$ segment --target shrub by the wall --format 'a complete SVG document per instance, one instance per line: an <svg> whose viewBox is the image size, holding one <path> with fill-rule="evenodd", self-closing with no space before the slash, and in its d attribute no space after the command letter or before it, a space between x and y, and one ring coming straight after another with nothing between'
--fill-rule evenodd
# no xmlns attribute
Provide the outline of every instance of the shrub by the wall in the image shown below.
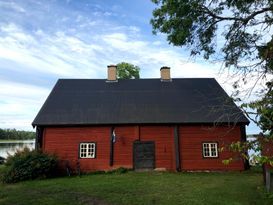
<svg viewBox="0 0 273 205"><path fill-rule="evenodd" d="M4 168L1 174L1 181L5 183L12 183L25 180L41 178L47 178L53 176L55 173L57 164L57 160L55 156L33 150L32 151L27 148L26 147L23 151L18 151L13 155L8 156L4 164Z"/></svg>
<svg viewBox="0 0 273 205"><path fill-rule="evenodd" d="M132 169L125 168L123 167L119 167L119 168L106 172L109 174L122 174L126 173Z"/></svg>
<svg viewBox="0 0 273 205"><path fill-rule="evenodd" d="M5 160L6 159L0 156L0 165L4 163Z"/></svg>

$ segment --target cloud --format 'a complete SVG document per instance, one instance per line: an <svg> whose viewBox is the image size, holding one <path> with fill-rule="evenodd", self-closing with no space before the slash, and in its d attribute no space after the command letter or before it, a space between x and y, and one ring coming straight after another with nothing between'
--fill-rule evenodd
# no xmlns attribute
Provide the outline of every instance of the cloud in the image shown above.
<svg viewBox="0 0 273 205"><path fill-rule="evenodd" d="M27 129L27 130L31 129L31 123L51 90L46 88L31 85L1 80L0 83L0 120L1 128L13 128L15 127L19 129Z"/></svg>
<svg viewBox="0 0 273 205"><path fill-rule="evenodd" d="M26 11L25 9L14 2L0 2L0 8L3 9L10 9L16 12L25 13Z"/></svg>
<svg viewBox="0 0 273 205"><path fill-rule="evenodd" d="M92 63L91 61L96 59L96 51L102 52L100 46L88 44L74 36L68 36L61 32L57 32L51 36L45 33L41 30L37 30L36 35L30 35L13 23L2 27L1 28L1 32L6 35L0 38L0 60L3 59L10 60L19 64L23 64L27 69L53 75L60 77L74 77L72 76L82 77L91 76L96 77L97 73L92 71Z"/></svg>
<svg viewBox="0 0 273 205"><path fill-rule="evenodd" d="M160 67L165 66L171 66L172 77L217 77L217 69L214 69L218 66L217 64L211 65L204 64L200 64L189 61L187 57L182 53L177 51L171 47L165 45L161 43L156 43L143 40L136 38L128 32L128 34L120 32L116 33L108 34L104 35L100 35L99 39L107 45L103 46L108 49L109 55L119 55L113 59L118 59L127 58L123 60L135 63L142 68L141 72L143 72L141 77L148 78L159 77L159 71Z"/></svg>

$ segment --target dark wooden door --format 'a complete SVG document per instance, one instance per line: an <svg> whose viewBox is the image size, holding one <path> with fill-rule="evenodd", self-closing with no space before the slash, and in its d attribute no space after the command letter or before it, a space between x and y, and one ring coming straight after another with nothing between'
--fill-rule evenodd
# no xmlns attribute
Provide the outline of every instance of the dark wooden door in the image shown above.
<svg viewBox="0 0 273 205"><path fill-rule="evenodd" d="M138 141L134 143L134 169L140 170L141 169L145 170L146 169L154 169L155 167L155 146L154 142L142 142Z"/></svg>

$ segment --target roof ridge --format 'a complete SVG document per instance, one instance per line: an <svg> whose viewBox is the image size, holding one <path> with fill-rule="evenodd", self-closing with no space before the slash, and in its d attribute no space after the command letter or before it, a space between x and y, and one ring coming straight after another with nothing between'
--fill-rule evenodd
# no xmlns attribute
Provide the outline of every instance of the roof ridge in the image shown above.
<svg viewBox="0 0 273 205"><path fill-rule="evenodd" d="M108 79L104 78L106 79L98 78L60 78L57 80L101 80L105 81ZM206 78L200 77L201 78L197 77L192 77L190 78L172 78L172 80L188 80L199 79L197 80L204 79L214 79L216 78L210 77L204 77ZM159 80L162 78L142 78L138 79L117 79L119 80L123 80L121 81L126 80L126 81L133 80L137 81L142 80Z"/></svg>

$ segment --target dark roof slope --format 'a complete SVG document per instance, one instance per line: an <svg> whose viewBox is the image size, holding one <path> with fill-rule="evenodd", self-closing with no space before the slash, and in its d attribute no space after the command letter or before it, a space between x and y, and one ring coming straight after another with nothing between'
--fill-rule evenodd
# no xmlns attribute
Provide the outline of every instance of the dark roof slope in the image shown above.
<svg viewBox="0 0 273 205"><path fill-rule="evenodd" d="M108 82L102 79L59 79L55 86L33 122L33 126L42 125L87 125L110 124L135 124L140 123L142 124L181 123L250 123L228 96L215 79L209 78L192 78L190 79L174 79L170 82L162 82L158 79L120 80L114 83Z"/></svg>

